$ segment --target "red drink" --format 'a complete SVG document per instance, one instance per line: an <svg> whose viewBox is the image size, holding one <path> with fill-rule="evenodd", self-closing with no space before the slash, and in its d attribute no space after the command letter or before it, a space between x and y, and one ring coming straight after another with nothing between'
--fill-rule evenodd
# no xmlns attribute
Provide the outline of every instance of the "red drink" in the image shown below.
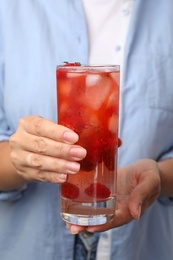
<svg viewBox="0 0 173 260"><path fill-rule="evenodd" d="M61 214L63 219L69 222L81 225L93 225L102 224L109 220L114 216L115 210L116 186L117 153L118 143L118 123L119 101L119 89L120 73L119 66L57 66L57 73L58 112L58 123L67 127L75 131L79 136L78 144L87 149L87 156L81 162L81 167L79 172L74 175L68 175L67 182L61 185Z"/></svg>

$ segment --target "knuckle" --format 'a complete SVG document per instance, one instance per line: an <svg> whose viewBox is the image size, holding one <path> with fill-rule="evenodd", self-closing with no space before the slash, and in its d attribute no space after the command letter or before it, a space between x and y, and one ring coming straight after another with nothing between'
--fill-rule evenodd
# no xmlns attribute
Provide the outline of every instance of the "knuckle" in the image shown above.
<svg viewBox="0 0 173 260"><path fill-rule="evenodd" d="M67 174L63 173L59 174L59 181L61 182L65 182L67 178Z"/></svg>
<svg viewBox="0 0 173 260"><path fill-rule="evenodd" d="M48 181L43 171L39 170L38 169L37 173L36 173L39 181L46 182Z"/></svg>
<svg viewBox="0 0 173 260"><path fill-rule="evenodd" d="M23 129L25 129L26 131L27 127L28 123L27 124L28 120L28 116L22 118L20 118L18 122L18 130Z"/></svg>
<svg viewBox="0 0 173 260"><path fill-rule="evenodd" d="M11 137L10 135L9 142L10 147L13 147L16 142L15 134L12 135Z"/></svg>
<svg viewBox="0 0 173 260"><path fill-rule="evenodd" d="M50 182L54 183L58 181L55 175L56 174L51 173L53 174L50 174L49 178L49 182Z"/></svg>
<svg viewBox="0 0 173 260"><path fill-rule="evenodd" d="M10 154L10 160L12 164L16 167L18 161L17 154L15 152L11 151Z"/></svg>
<svg viewBox="0 0 173 260"><path fill-rule="evenodd" d="M53 160L52 161L51 167L52 171L53 171L57 173L64 173L66 171L66 167L65 162L63 159L55 159Z"/></svg>
<svg viewBox="0 0 173 260"><path fill-rule="evenodd" d="M39 138L39 137L34 140L35 145L34 143L35 149L35 151L41 154L44 154L46 151L46 143L44 138Z"/></svg>
<svg viewBox="0 0 173 260"><path fill-rule="evenodd" d="M49 168L51 171L58 172L59 170L59 166L57 162L56 163L57 160L56 159L52 159L49 164Z"/></svg>
<svg viewBox="0 0 173 260"><path fill-rule="evenodd" d="M69 156L69 151L71 146L68 145L63 143L60 143L56 144L54 148L56 150L57 156L58 154L60 158L67 158L65 157Z"/></svg>
<svg viewBox="0 0 173 260"><path fill-rule="evenodd" d="M58 138L57 133L57 129L55 128L50 128L49 131L51 136L54 137Z"/></svg>
<svg viewBox="0 0 173 260"><path fill-rule="evenodd" d="M10 153L10 158L12 162L16 160L16 153L12 151Z"/></svg>
<svg viewBox="0 0 173 260"><path fill-rule="evenodd" d="M15 132L15 133L11 135L9 139L9 143L10 147L19 146L19 144L18 144L20 140L21 136L22 135L17 132Z"/></svg>
<svg viewBox="0 0 173 260"><path fill-rule="evenodd" d="M57 145L57 149L56 147L58 154L62 155L60 154L62 154L64 149L63 150L63 145Z"/></svg>
<svg viewBox="0 0 173 260"><path fill-rule="evenodd" d="M34 153L30 155L30 165L35 168L39 168L38 169L42 168L42 163L41 156L38 154L34 154Z"/></svg>
<svg viewBox="0 0 173 260"><path fill-rule="evenodd" d="M32 176L29 172L28 174L28 170L27 172L25 168L22 168L17 170L17 174L23 178L28 182L35 181L34 177L33 179Z"/></svg>
<svg viewBox="0 0 173 260"><path fill-rule="evenodd" d="M35 119L35 124L34 125L35 131L37 135L40 135L42 131L42 127L43 121L41 117L39 117Z"/></svg>
<svg viewBox="0 0 173 260"><path fill-rule="evenodd" d="M49 176L49 182L56 183L64 183L66 181L67 175L68 174L62 174L64 173L60 174L62 173L59 174L55 173L51 173Z"/></svg>
<svg viewBox="0 0 173 260"><path fill-rule="evenodd" d="M20 118L18 122L18 124L19 126L23 126L25 121L25 118Z"/></svg>

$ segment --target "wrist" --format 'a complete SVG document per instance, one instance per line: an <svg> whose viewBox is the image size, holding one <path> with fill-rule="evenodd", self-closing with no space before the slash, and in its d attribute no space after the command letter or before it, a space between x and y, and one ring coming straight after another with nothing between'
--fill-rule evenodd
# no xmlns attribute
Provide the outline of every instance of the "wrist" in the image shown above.
<svg viewBox="0 0 173 260"><path fill-rule="evenodd" d="M2 178L1 176L0 191L4 192L20 189L24 187L28 184L28 181L26 180L15 171L10 171L9 173L8 171L8 175L7 173L5 178Z"/></svg>
<svg viewBox="0 0 173 260"><path fill-rule="evenodd" d="M165 196L172 197L173 197L173 159L171 159L173 158L158 162L159 174L160 174L161 186L161 192L160 194Z"/></svg>

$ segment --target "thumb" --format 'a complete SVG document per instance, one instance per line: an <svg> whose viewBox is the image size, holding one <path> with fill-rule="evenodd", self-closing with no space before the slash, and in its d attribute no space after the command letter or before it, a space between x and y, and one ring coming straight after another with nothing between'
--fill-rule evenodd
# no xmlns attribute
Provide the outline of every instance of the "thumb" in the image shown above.
<svg viewBox="0 0 173 260"><path fill-rule="evenodd" d="M142 209L142 206L144 202L145 201L148 194L146 189L141 185L140 185L136 187L132 192L129 198L129 208L130 214L131 214L133 218L138 220L140 218Z"/></svg>
<svg viewBox="0 0 173 260"><path fill-rule="evenodd" d="M145 178L141 180L141 181L134 189L131 194L129 198L129 211L133 218L138 219L140 218L141 214L142 213L156 200L159 195L160 191L160 186L158 183L158 181L152 181L150 177L150 182L148 178Z"/></svg>

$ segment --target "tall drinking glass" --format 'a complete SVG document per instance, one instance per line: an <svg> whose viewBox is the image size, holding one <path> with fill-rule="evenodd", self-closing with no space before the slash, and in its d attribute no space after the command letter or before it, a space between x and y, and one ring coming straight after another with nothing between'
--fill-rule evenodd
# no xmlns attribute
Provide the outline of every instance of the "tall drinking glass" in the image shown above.
<svg viewBox="0 0 173 260"><path fill-rule="evenodd" d="M120 66L57 66L56 74L57 78L58 121L58 123L67 127L75 131L79 136L79 140L77 144L87 149L87 155L80 163L80 171L74 175L69 174L65 183L61 185L61 215L64 220L71 223L81 225L96 225L103 224L112 219L115 213L116 193L117 150L118 146L119 98L120 75Z"/></svg>

